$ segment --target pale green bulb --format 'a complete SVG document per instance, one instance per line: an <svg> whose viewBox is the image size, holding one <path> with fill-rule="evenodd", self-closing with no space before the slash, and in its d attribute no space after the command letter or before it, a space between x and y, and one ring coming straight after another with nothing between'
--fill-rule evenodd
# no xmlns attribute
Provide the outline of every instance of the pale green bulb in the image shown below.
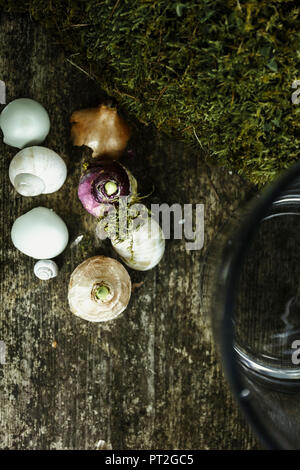
<svg viewBox="0 0 300 470"><path fill-rule="evenodd" d="M54 211L44 207L37 207L17 218L14 223L11 230L11 235L12 241L15 247L26 255L36 259L51 259L63 252L67 245L69 237L67 226L64 222Z"/></svg>
<svg viewBox="0 0 300 470"><path fill-rule="evenodd" d="M24 98L20 98L11 102L5 107L0 116L0 126L4 135L3 141L8 145L22 149L22 148L42 143L48 135L50 128L50 121L48 113L42 105L32 99Z"/></svg>

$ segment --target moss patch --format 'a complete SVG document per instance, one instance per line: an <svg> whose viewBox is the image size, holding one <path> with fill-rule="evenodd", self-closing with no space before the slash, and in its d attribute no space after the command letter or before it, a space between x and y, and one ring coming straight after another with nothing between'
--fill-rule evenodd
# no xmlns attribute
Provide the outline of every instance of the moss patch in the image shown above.
<svg viewBox="0 0 300 470"><path fill-rule="evenodd" d="M32 17L50 27L64 47L69 59L99 81L102 88L110 95L114 96L125 109L145 124L154 123L159 130L202 146L210 161L230 167L259 185L268 182L299 157L300 106L291 103L292 83L300 77L300 24L298 2L286 0L207 0L171 2L167 0L57 0L47 1L32 0L27 2L0 0L0 5L8 11L29 12Z"/></svg>

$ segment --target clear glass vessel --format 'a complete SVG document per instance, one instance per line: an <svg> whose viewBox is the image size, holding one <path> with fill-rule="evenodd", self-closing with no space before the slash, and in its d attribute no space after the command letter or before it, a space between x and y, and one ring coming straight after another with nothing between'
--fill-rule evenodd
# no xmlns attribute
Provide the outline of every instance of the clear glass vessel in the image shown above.
<svg viewBox="0 0 300 470"><path fill-rule="evenodd" d="M265 446L269 448L300 449L300 162L289 169L270 187L257 197L242 213L236 214L229 228L222 230L217 241L211 249L209 266L216 265L216 271L212 278L211 296L213 300L211 307L211 315L213 331L225 372L237 400Z"/></svg>

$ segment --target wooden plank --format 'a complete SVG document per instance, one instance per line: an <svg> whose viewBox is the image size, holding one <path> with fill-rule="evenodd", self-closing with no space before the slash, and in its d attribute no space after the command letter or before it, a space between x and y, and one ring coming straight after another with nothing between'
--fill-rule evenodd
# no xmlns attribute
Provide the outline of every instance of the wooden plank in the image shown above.
<svg viewBox="0 0 300 470"><path fill-rule="evenodd" d="M20 97L30 97L42 103L50 113L52 128L45 144L59 153L68 165L69 176L63 188L55 194L26 199L15 193L8 180L8 165L17 150L0 143L1 187L1 212L0 279L1 299L0 340L5 341L7 348L6 363L0 366L1 382L0 405L0 445L2 449L94 449L100 438L110 443L114 449L236 449L255 448L258 444L239 413L225 382L215 355L212 336L205 309L203 269L208 247L217 229L252 191L245 181L223 169L210 168L205 162L199 148L191 148L161 135L151 128L141 127L131 119L135 135L132 146L136 155L123 161L138 179L140 190L144 195L155 184L155 191L148 203L205 203L205 245L201 251L186 251L184 239L167 241L166 254L158 267L147 273L130 272L133 283L144 282L133 293L129 307L122 317L106 324L91 324L76 318L69 311L67 301L67 286L71 272L81 261L95 254L114 255L107 240L100 244L94 237L95 219L84 211L76 196L77 186L82 164L89 156L89 151L72 147L69 138L69 116L75 109L98 104L105 96L95 83L71 65L46 33L29 19L2 15L0 27L0 77L7 85L7 101ZM60 270L59 277L47 282L39 281L33 274L34 261L13 248L10 238L10 228L18 216L39 205L53 208L66 222L70 231L71 243L59 260ZM75 245L74 240L83 235L81 242Z"/></svg>

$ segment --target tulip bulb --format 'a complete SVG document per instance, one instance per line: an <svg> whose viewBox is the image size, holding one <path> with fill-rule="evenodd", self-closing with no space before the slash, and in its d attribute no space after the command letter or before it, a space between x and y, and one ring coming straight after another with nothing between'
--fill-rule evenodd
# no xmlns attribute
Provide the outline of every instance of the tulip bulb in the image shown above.
<svg viewBox="0 0 300 470"><path fill-rule="evenodd" d="M86 260L78 266L73 272L70 279L68 295L69 306L73 314L85 320L93 322L100 322L114 319L120 315L126 308L129 302L131 293L131 280L126 270L119 262L114 259L102 256L96 256Z"/></svg>
<svg viewBox="0 0 300 470"><path fill-rule="evenodd" d="M75 111L69 120L72 124L71 135L74 146L80 146L85 145L89 147L93 150L92 157L94 158L105 157L114 160L120 158L126 146L131 134L130 128L127 124L118 114L115 108L102 104L95 108L91 108Z"/></svg>
<svg viewBox="0 0 300 470"><path fill-rule="evenodd" d="M9 172L9 178L18 193L24 196L35 196L41 194L48 194L59 190L64 183L67 175L67 168L65 163L61 157L54 151L44 147L38 146L32 146L24 149L17 153L10 163Z"/></svg>
<svg viewBox="0 0 300 470"><path fill-rule="evenodd" d="M19 98L9 103L3 110L0 116L0 126L4 135L3 141L8 145L22 149L23 148L30 145L34 145L42 143L48 135L50 128L50 121L48 113L42 105L32 99L24 98Z"/></svg>

